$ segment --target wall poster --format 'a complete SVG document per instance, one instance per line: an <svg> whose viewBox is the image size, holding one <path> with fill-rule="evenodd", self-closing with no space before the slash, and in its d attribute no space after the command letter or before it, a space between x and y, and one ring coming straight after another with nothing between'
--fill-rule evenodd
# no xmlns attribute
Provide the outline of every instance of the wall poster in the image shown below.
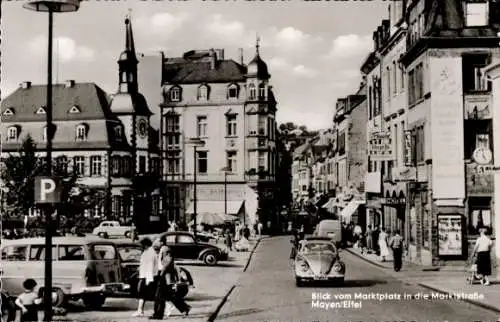
<svg viewBox="0 0 500 322"><path fill-rule="evenodd" d="M462 216L458 214L454 215L438 215L438 221L439 255L442 256L461 256L463 253L463 243Z"/></svg>

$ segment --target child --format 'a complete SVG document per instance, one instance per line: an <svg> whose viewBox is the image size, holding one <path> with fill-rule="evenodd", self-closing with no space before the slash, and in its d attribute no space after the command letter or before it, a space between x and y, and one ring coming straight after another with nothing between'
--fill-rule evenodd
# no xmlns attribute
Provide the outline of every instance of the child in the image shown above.
<svg viewBox="0 0 500 322"><path fill-rule="evenodd" d="M23 286L25 291L17 297L15 303L22 311L21 322L30 321L38 321L38 310L37 306L41 303L41 299L39 297L37 292L34 291L37 285L36 281L32 279L28 279L23 282Z"/></svg>

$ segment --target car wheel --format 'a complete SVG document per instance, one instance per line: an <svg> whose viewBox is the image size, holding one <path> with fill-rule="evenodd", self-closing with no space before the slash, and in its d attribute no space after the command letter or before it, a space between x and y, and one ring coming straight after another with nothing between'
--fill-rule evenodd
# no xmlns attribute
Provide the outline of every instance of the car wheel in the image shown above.
<svg viewBox="0 0 500 322"><path fill-rule="evenodd" d="M300 278L296 277L296 286L298 287L302 287L304 285L302 281L301 282Z"/></svg>
<svg viewBox="0 0 500 322"><path fill-rule="evenodd" d="M107 233L105 232L101 232L97 235L100 237L104 239L107 239L109 237Z"/></svg>
<svg viewBox="0 0 500 322"><path fill-rule="evenodd" d="M101 308L104 305L105 301L105 296L101 295L97 295L93 294L95 295L87 295L82 298L83 302L84 305L86 309L97 310Z"/></svg>
<svg viewBox="0 0 500 322"><path fill-rule="evenodd" d="M210 253L206 253L203 257L203 260L206 265L210 265L211 266L216 265L218 260L216 254L211 252Z"/></svg>

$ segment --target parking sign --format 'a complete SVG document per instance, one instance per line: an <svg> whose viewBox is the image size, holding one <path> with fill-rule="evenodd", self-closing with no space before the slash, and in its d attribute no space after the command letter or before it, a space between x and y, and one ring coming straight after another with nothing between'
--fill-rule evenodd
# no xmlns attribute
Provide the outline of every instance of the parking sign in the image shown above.
<svg viewBox="0 0 500 322"><path fill-rule="evenodd" d="M44 204L59 203L61 196L61 189L59 180L55 178L45 176L35 177L35 203L40 204Z"/></svg>

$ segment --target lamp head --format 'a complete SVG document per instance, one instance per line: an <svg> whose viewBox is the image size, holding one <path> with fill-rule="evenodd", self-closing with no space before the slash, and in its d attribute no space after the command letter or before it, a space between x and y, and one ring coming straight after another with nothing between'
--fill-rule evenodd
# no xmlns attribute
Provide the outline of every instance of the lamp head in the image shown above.
<svg viewBox="0 0 500 322"><path fill-rule="evenodd" d="M35 11L44 12L50 12L48 11L57 12L73 12L78 10L80 6L80 0L29 0L23 4L23 8Z"/></svg>

